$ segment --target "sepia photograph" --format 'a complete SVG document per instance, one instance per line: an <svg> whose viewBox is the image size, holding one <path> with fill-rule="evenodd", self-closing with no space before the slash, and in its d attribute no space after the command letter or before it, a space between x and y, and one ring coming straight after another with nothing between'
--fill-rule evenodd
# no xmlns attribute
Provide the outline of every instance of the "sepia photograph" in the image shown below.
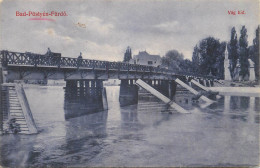
<svg viewBox="0 0 260 168"><path fill-rule="evenodd" d="M259 56L260 0L50 0L0 0L0 167L190 167L247 167L258 168L260 164L260 105Z"/></svg>

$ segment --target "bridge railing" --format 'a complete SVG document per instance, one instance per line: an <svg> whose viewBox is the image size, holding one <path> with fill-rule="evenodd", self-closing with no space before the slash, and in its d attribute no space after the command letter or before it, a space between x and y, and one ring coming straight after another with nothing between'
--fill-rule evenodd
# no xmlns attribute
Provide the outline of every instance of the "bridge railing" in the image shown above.
<svg viewBox="0 0 260 168"><path fill-rule="evenodd" d="M124 63L126 62L112 62L95 60L85 59L74 58L66 57L43 55L31 53L26 53L12 52L4 50L0 52L0 60L3 65L14 65L29 66L42 67L42 66L62 68L81 68L92 69L107 70L124 71L147 72L164 74L180 76L195 76L200 78L204 78L213 79L213 76L206 76L200 75L193 73L182 72L178 71L174 71L163 68L156 67L143 65Z"/></svg>

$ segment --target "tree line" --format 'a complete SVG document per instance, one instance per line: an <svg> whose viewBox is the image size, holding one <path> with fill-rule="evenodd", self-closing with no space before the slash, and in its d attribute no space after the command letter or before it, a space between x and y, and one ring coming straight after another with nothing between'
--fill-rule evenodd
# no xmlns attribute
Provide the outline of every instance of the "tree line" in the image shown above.
<svg viewBox="0 0 260 168"><path fill-rule="evenodd" d="M238 63L239 64L240 64L241 71L240 69L239 75L243 78L248 75L250 75L248 69L250 65L248 61L248 59L250 59L254 62L255 66L254 65L256 79L259 80L259 25L257 28L255 32L255 37L253 40L253 44L250 46L248 46L247 34L247 30L245 26L243 26L240 32L240 37L238 41L237 36L237 34L234 26L231 30L231 38L228 46L229 56L228 58L231 60L230 65L230 69L231 77L235 77L235 69Z"/></svg>
<svg viewBox="0 0 260 168"><path fill-rule="evenodd" d="M197 73L203 75L212 75L223 80L224 76L224 64L226 45L228 50L228 57L230 60L230 69L231 77L235 76L234 75L236 66L239 64L241 69L239 75L243 78L250 74L248 70L249 66L248 58L249 58L255 63L255 75L257 80L259 80L259 25L255 32L255 37L251 46L248 46L248 38L246 26L242 26L240 33L240 37L241 38L237 39L237 34L234 26L231 30L231 35L229 43L220 41L220 40L213 37L208 37L199 41L199 42L194 48L192 56L192 61L185 59L182 53L180 53L176 50L171 50L167 52L165 56L162 57L162 66L166 67L169 69L177 71Z"/></svg>

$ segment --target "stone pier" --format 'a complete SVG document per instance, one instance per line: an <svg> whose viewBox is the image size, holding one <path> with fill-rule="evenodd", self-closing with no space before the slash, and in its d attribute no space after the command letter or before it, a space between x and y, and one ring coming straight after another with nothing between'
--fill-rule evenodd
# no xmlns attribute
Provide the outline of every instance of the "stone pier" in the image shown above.
<svg viewBox="0 0 260 168"><path fill-rule="evenodd" d="M122 106L124 106L133 104L137 104L138 100L138 88L135 83L137 81L135 80L131 80L123 79L125 80L121 80L120 91L120 96L119 98L121 107ZM171 99L173 99L173 97L176 91L176 85L175 81L165 80L147 79L142 80L151 86L165 96Z"/></svg>
<svg viewBox="0 0 260 168"><path fill-rule="evenodd" d="M137 104L138 100L138 88L135 84L136 80L132 80L125 79L121 80L120 89L120 93L119 98L120 106L125 106L135 104Z"/></svg>
<svg viewBox="0 0 260 168"><path fill-rule="evenodd" d="M65 101L64 105L65 111L65 117L66 119L75 117L100 111L107 110L108 106L107 103L106 88L103 87L103 80L68 80L66 81L65 94Z"/></svg>

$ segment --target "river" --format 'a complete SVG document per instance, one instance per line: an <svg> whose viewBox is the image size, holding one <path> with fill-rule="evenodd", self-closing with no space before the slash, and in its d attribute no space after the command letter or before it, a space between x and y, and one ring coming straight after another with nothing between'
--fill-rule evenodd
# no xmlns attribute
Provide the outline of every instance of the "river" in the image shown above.
<svg viewBox="0 0 260 168"><path fill-rule="evenodd" d="M133 105L120 107L119 100L119 86L107 86L108 111L99 112L81 116L75 118L65 119L64 98L64 91L62 87L58 86L34 86L24 88L37 126L40 132L35 135L7 135L1 136L1 165L10 167L25 166L128 166L241 166L253 166L259 164L259 113L260 109L259 98L249 97L242 97L224 96L216 103L204 108L198 106L193 108L192 114L175 114L161 113L153 109L138 111L137 105Z"/></svg>

